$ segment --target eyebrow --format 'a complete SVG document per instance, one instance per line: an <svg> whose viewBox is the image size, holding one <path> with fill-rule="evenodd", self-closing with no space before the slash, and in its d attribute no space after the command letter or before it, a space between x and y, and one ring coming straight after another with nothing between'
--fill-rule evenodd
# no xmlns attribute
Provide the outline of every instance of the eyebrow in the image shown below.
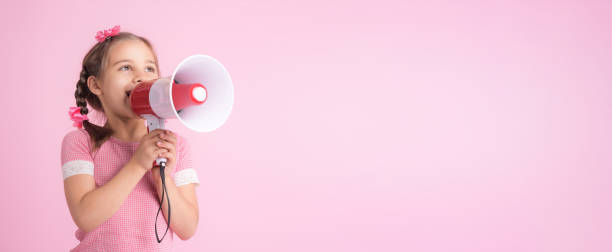
<svg viewBox="0 0 612 252"><path fill-rule="evenodd" d="M112 66L116 65L123 62L132 62L132 60L126 59L122 59L124 60L120 60L114 63ZM155 61L151 60L148 60L145 62L149 63L156 64Z"/></svg>

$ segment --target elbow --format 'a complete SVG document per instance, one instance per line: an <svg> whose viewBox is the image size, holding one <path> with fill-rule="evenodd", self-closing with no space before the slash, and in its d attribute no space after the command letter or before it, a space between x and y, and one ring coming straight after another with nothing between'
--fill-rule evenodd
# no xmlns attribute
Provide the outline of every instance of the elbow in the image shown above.
<svg viewBox="0 0 612 252"><path fill-rule="evenodd" d="M181 240L185 241L189 239L193 236L193 234L183 235L177 234Z"/></svg>
<svg viewBox="0 0 612 252"><path fill-rule="evenodd" d="M81 221L75 221L76 226L82 231L86 233L87 233L95 229L95 227L92 227Z"/></svg>
<svg viewBox="0 0 612 252"><path fill-rule="evenodd" d="M194 231L187 233L181 234L177 233L177 235L178 235L180 239L184 241L190 239L195 233L195 229Z"/></svg>
<svg viewBox="0 0 612 252"><path fill-rule="evenodd" d="M87 233L96 229L97 227L97 225L92 224L92 222L83 217L86 217L84 216L79 216L73 219L77 227L82 231L86 233Z"/></svg>
<svg viewBox="0 0 612 252"><path fill-rule="evenodd" d="M96 227L84 226L79 226L77 225L81 231L84 231L82 232L87 233L94 230L95 228Z"/></svg>
<svg viewBox="0 0 612 252"><path fill-rule="evenodd" d="M184 241L189 239L192 237L193 237L197 230L198 224L198 217L196 213L196 220L189 224L186 229L180 230L183 232L176 232L177 236L182 240Z"/></svg>
<svg viewBox="0 0 612 252"><path fill-rule="evenodd" d="M196 234L197 227L197 223L194 223L194 225L190 225L192 226L187 230L184 230L186 231L180 233L176 233L179 238L184 241L189 239L194 236L195 232Z"/></svg>
<svg viewBox="0 0 612 252"><path fill-rule="evenodd" d="M79 230L83 231L83 232L87 233L93 230L94 229L90 227L81 221L79 221L75 220L75 223Z"/></svg>

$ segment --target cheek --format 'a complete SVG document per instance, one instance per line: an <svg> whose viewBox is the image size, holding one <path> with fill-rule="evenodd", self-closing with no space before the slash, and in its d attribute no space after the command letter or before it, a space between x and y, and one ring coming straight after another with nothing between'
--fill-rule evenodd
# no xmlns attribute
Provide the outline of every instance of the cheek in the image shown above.
<svg viewBox="0 0 612 252"><path fill-rule="evenodd" d="M155 72L151 72L149 75L149 79L159 79L159 73Z"/></svg>

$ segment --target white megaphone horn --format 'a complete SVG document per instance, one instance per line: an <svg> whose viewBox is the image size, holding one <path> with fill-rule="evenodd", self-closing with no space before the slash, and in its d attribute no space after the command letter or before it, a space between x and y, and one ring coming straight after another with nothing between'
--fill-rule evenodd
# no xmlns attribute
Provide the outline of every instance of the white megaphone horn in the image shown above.
<svg viewBox="0 0 612 252"><path fill-rule="evenodd" d="M199 132L211 132L225 123L233 107L234 95L233 85L229 73L219 61L207 55L193 55L183 60L176 68L171 77L162 78L139 83L130 93L130 105L134 113L146 120L149 132L156 129L165 129L165 119L178 118L181 123L190 129ZM158 166L165 159L161 158L156 161Z"/></svg>

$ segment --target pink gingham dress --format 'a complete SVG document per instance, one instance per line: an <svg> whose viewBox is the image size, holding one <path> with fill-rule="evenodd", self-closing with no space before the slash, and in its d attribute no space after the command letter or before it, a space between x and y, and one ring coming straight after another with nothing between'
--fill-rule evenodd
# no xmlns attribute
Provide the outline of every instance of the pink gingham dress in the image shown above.
<svg viewBox="0 0 612 252"><path fill-rule="evenodd" d="M77 228L75 235L80 242L72 251L172 251L173 233L170 229L161 243L157 242L155 235L155 217L160 205L150 172L142 178L122 204L117 212L94 230L87 233ZM62 142L61 157L63 179L78 174L88 174L94 177L96 187L100 187L110 181L130 159L138 147L139 142L125 142L113 137L102 144L99 149L91 153L92 143L88 134L84 129L76 129L66 134ZM165 173L171 175L177 186L193 183L199 186L199 181L195 170L192 166L191 152L190 147L185 138L177 135L177 142L176 151L177 159L174 171ZM166 220L160 211L157 223L159 237L163 236L167 226Z"/></svg>

